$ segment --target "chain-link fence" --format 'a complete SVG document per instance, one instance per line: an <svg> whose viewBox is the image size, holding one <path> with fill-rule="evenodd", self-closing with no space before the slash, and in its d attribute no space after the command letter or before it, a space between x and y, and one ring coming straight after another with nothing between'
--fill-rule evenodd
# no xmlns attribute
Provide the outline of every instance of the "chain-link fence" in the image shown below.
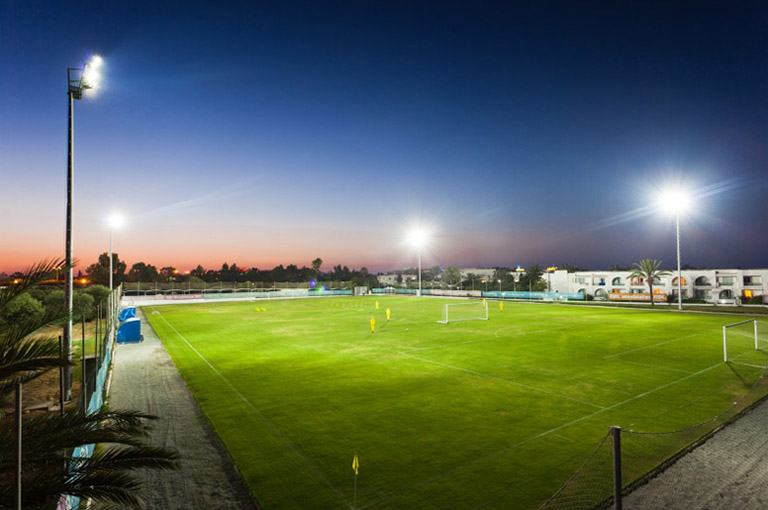
<svg viewBox="0 0 768 510"><path fill-rule="evenodd" d="M565 484L540 508L550 510L558 509L569 510L593 508L685 508L690 506L685 491L664 495L663 504L658 491L630 498L630 505L624 505L627 495L654 479L687 454L708 440L718 431L751 408L762 402L768 394L768 375L765 370L754 385L728 409L709 420L684 429L661 432L647 432L614 428L608 431L589 458ZM691 466L675 473L674 486L690 485L694 487L700 485L702 479L717 479L717 473L701 473L706 469L722 469L722 465L714 468L711 462L695 462ZM760 453L766 446L766 439L738 441L740 448L739 457L746 458Z"/></svg>

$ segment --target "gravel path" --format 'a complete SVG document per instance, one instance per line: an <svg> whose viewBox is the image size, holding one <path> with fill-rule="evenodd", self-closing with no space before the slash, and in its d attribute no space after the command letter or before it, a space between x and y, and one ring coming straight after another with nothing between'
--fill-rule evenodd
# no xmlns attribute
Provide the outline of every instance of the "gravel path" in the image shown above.
<svg viewBox="0 0 768 510"><path fill-rule="evenodd" d="M768 399L717 433L705 443L682 458L659 476L624 498L624 508L629 510L642 509L670 509L677 508L709 510L754 509L768 508Z"/></svg>
<svg viewBox="0 0 768 510"><path fill-rule="evenodd" d="M133 409L156 415L160 418L154 422L150 441L152 445L176 448L181 456L181 469L177 471L146 470L143 474L145 489L143 497L147 509L253 509L257 508L217 435L195 401L164 347L138 308L137 316L141 318L144 341L138 344L117 345L113 369L109 401L110 406L115 409Z"/></svg>

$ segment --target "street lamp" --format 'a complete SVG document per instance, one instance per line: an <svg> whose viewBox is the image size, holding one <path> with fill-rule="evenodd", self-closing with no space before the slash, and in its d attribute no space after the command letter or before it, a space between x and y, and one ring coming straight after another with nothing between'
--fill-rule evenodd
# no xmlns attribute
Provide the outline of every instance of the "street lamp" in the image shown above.
<svg viewBox="0 0 768 510"><path fill-rule="evenodd" d="M678 309L682 311L682 286L681 267L680 244L680 234L679 221L680 213L685 211L689 205L689 195L680 189L675 190L669 190L663 193L659 198L659 205L666 211L675 215L676 233L677 269L678 276L677 279Z"/></svg>
<svg viewBox="0 0 768 510"><path fill-rule="evenodd" d="M498 279L497 281L499 285L499 292L501 292L501 279Z"/></svg>
<svg viewBox="0 0 768 510"><path fill-rule="evenodd" d="M84 90L94 88L97 84L99 78L98 71L103 62L100 56L94 56L83 68L67 68L68 78L68 134L67 157L67 185L65 251L65 261L67 268L65 279L65 310L69 317L64 329L63 342L63 356L70 362L71 360L72 323L73 301L73 262L72 229L73 187L74 157L73 146L74 131L73 114L73 101L82 99ZM67 401L71 399L71 368L68 364L64 369L64 381Z"/></svg>
<svg viewBox="0 0 768 510"><path fill-rule="evenodd" d="M409 242L418 249L418 285L417 296L422 296L422 265L421 261L422 249L426 242L428 235L426 231L420 228L416 228L409 233Z"/></svg>
<svg viewBox="0 0 768 510"><path fill-rule="evenodd" d="M113 290L113 276L114 272L113 267L113 233L114 229L120 228L123 223L123 218L117 215L114 215L108 218L109 230L109 286L110 294Z"/></svg>

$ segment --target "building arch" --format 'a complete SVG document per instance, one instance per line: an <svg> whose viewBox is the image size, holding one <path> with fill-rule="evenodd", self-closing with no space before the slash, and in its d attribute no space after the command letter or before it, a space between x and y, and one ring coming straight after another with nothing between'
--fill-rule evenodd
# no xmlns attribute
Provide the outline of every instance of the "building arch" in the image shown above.
<svg viewBox="0 0 768 510"><path fill-rule="evenodd" d="M707 286L711 285L711 283L708 277L704 275L700 276L695 279L695 285L698 286Z"/></svg>
<svg viewBox="0 0 768 510"><path fill-rule="evenodd" d="M616 277L612 279L611 285L615 286L619 286L623 285L623 281L622 281L621 277Z"/></svg>
<svg viewBox="0 0 768 510"><path fill-rule="evenodd" d="M731 299L733 298L733 294L731 289L725 289L719 292L719 299Z"/></svg>
<svg viewBox="0 0 768 510"><path fill-rule="evenodd" d="M607 300L608 295L607 291L603 288L598 288L597 290L596 288L594 295L595 299L603 300Z"/></svg>

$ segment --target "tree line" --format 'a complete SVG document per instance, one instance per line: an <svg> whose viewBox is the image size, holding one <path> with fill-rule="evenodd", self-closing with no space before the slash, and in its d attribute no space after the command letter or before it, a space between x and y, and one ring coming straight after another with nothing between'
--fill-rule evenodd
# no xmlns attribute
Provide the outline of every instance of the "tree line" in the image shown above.
<svg viewBox="0 0 768 510"><path fill-rule="evenodd" d="M375 274L370 273L366 266L356 270L340 264L325 272L321 271L323 261L319 258L314 259L309 267L292 264L285 266L281 264L269 269L239 267L236 263L229 264L224 262L220 269L213 269L198 265L189 272L182 272L173 266L158 267L142 261L134 264L128 269L126 262L120 259L117 253L113 253L113 282L115 286L123 282L140 282L144 283L161 282L176 282L202 286L203 283L227 282L280 283L286 282L299 283L312 281L319 282L345 282L352 286L377 286L378 282ZM109 254L103 253L99 257L97 262L87 266L84 277L92 284L109 285Z"/></svg>

